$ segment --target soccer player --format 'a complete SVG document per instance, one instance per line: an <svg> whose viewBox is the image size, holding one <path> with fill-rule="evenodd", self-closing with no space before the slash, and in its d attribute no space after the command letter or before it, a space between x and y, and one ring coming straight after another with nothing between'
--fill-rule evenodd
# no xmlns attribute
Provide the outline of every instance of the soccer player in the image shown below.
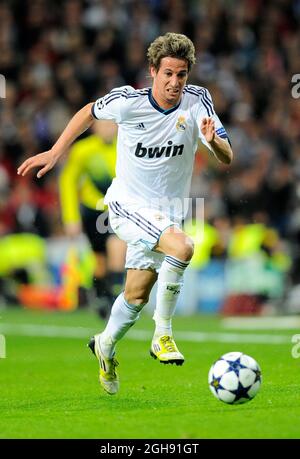
<svg viewBox="0 0 300 459"><path fill-rule="evenodd" d="M123 283L124 260L126 247L125 243L109 232L98 232L97 227L97 218L105 212L104 196L115 175L117 126L112 120L104 120L92 126L93 134L76 142L70 150L68 157L61 170L59 178L59 186L62 217L66 234L73 239L80 234L83 228L88 238L95 256L95 268L93 282L95 297L94 301L97 312L104 320L108 317L112 304L122 289Z"/></svg>
<svg viewBox="0 0 300 459"><path fill-rule="evenodd" d="M172 318L183 281L183 275L193 255L193 242L180 228L184 206L176 205L188 197L194 159L199 139L222 163L231 164L233 154L226 132L214 110L212 99L206 88L187 84L188 75L195 60L194 44L184 34L168 33L154 40L148 49L148 58L153 87L137 90L129 86L117 88L95 102L88 104L75 114L51 150L27 159L18 169L19 174L24 175L35 166L42 166L37 175L39 178L54 166L57 160L67 149L77 136L91 125L95 119L112 119L119 125L118 133L116 177L105 196L105 201L109 206L110 223L116 234L127 243L126 265L127 273L124 292L119 295L112 308L110 317L103 332L93 337L89 345L100 362L100 382L106 393L115 394L119 388L119 379L116 369L118 363L115 357L116 344L136 321L147 302L153 285L158 281L156 305L154 313L155 329L150 350L151 355L160 362L182 364L185 358L177 348L172 331Z"/></svg>

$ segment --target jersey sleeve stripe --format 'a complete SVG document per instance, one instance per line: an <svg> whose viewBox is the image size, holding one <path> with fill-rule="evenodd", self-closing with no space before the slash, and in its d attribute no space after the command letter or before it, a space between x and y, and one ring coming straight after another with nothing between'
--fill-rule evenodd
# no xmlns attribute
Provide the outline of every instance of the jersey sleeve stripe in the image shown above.
<svg viewBox="0 0 300 459"><path fill-rule="evenodd" d="M207 90L205 88L204 90L204 94L203 96L211 108L212 112L213 115L214 113L214 109L212 100Z"/></svg>
<svg viewBox="0 0 300 459"><path fill-rule="evenodd" d="M114 97L112 97L109 99L105 100L105 104L106 106L111 102L114 100L121 98L122 97L118 95Z"/></svg>
<svg viewBox="0 0 300 459"><path fill-rule="evenodd" d="M128 91L127 88L121 89L118 88L111 90L108 94L103 97L103 98L105 101L112 97L116 96L117 95L122 95L126 96L128 95Z"/></svg>
<svg viewBox="0 0 300 459"><path fill-rule="evenodd" d="M128 92L128 90L126 88L122 90L118 89L116 89L112 90L108 95L104 96L105 99L109 99L111 97L115 95L119 95L127 98L128 97L136 97L140 95L147 95L149 91L149 88L138 90L133 91L135 92Z"/></svg>
<svg viewBox="0 0 300 459"><path fill-rule="evenodd" d="M108 105L109 103L117 98L123 97L127 99L128 98L136 98L143 95L147 95L149 91L149 88L144 89L133 92L128 92L128 88L122 89L117 88L110 91L111 92L100 99L104 105ZM99 109L100 108L98 103L97 105Z"/></svg>
<svg viewBox="0 0 300 459"><path fill-rule="evenodd" d="M115 97L118 96L120 97L124 95L126 97L127 95L128 94L120 91L115 91L117 92L110 93L106 96L104 97L104 101L107 102L109 102L110 99Z"/></svg>
<svg viewBox="0 0 300 459"><path fill-rule="evenodd" d="M137 96L132 96L130 97L123 94L119 95L117 95L114 97L108 98L110 99L105 100L105 104L106 106L111 102L114 100L119 99L122 97L125 97L126 99L128 98L139 97Z"/></svg>
<svg viewBox="0 0 300 459"><path fill-rule="evenodd" d="M127 99L128 98L134 98L138 97L138 95L132 94L123 94L125 93L117 94L115 93L104 99L105 104L108 105L111 101L116 99L119 98L123 97Z"/></svg>
<svg viewBox="0 0 300 459"><path fill-rule="evenodd" d="M206 100L207 104L210 106L212 111L214 112L212 100L208 91L206 88L199 88L191 86L187 86L186 88L192 93L196 95L199 95Z"/></svg>
<svg viewBox="0 0 300 459"><path fill-rule="evenodd" d="M210 103L205 97L204 92L200 90L201 91L196 90L193 88L186 88L186 92L192 94L201 98L201 101L206 109L208 116L212 116L214 113L214 111L210 104Z"/></svg>
<svg viewBox="0 0 300 459"><path fill-rule="evenodd" d="M110 91L109 94L118 93L124 93L122 92L128 93L128 89L126 87L124 88L115 88Z"/></svg>
<svg viewBox="0 0 300 459"><path fill-rule="evenodd" d="M140 95L147 95L149 92L149 88L144 89L136 90L135 92Z"/></svg>
<svg viewBox="0 0 300 459"><path fill-rule="evenodd" d="M205 90L203 89L204 90L199 90L199 92L201 95L201 99L206 108L210 117L211 116L215 113L214 112L213 105L211 100L209 99L207 94Z"/></svg>

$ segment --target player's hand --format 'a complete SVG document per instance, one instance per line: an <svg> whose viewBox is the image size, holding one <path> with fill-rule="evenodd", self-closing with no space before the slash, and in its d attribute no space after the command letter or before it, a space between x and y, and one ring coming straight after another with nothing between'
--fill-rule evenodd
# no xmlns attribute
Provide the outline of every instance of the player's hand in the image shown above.
<svg viewBox="0 0 300 459"><path fill-rule="evenodd" d="M213 119L209 117L207 118L203 118L200 128L201 129L201 133L205 136L206 141L209 143L213 141L215 137L215 123Z"/></svg>
<svg viewBox="0 0 300 459"><path fill-rule="evenodd" d="M36 167L43 166L38 172L37 175L38 179L47 173L55 165L57 160L54 155L52 150L48 150L48 151L38 154L29 158L22 163L19 167L17 171L18 175L24 176L32 169Z"/></svg>

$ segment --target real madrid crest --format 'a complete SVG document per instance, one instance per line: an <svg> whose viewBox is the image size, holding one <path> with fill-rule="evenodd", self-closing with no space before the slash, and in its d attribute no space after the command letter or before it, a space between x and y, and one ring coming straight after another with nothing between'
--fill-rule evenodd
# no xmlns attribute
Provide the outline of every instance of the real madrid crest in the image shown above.
<svg viewBox="0 0 300 459"><path fill-rule="evenodd" d="M179 116L176 124L176 128L177 130L182 132L185 131L186 127L186 121L184 116Z"/></svg>

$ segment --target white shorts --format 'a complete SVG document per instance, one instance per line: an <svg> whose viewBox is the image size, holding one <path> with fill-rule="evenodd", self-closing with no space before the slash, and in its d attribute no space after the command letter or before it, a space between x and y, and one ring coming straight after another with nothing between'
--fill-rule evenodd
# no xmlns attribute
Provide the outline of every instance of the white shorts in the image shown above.
<svg viewBox="0 0 300 459"><path fill-rule="evenodd" d="M109 220L112 228L116 235L127 243L127 248L125 268L128 269L153 269L158 271L165 256L165 254L153 251L153 249L158 243L162 232L171 226L181 227L179 221L173 221L167 216L159 210L151 208L146 208L138 204L115 202L109 202Z"/></svg>

